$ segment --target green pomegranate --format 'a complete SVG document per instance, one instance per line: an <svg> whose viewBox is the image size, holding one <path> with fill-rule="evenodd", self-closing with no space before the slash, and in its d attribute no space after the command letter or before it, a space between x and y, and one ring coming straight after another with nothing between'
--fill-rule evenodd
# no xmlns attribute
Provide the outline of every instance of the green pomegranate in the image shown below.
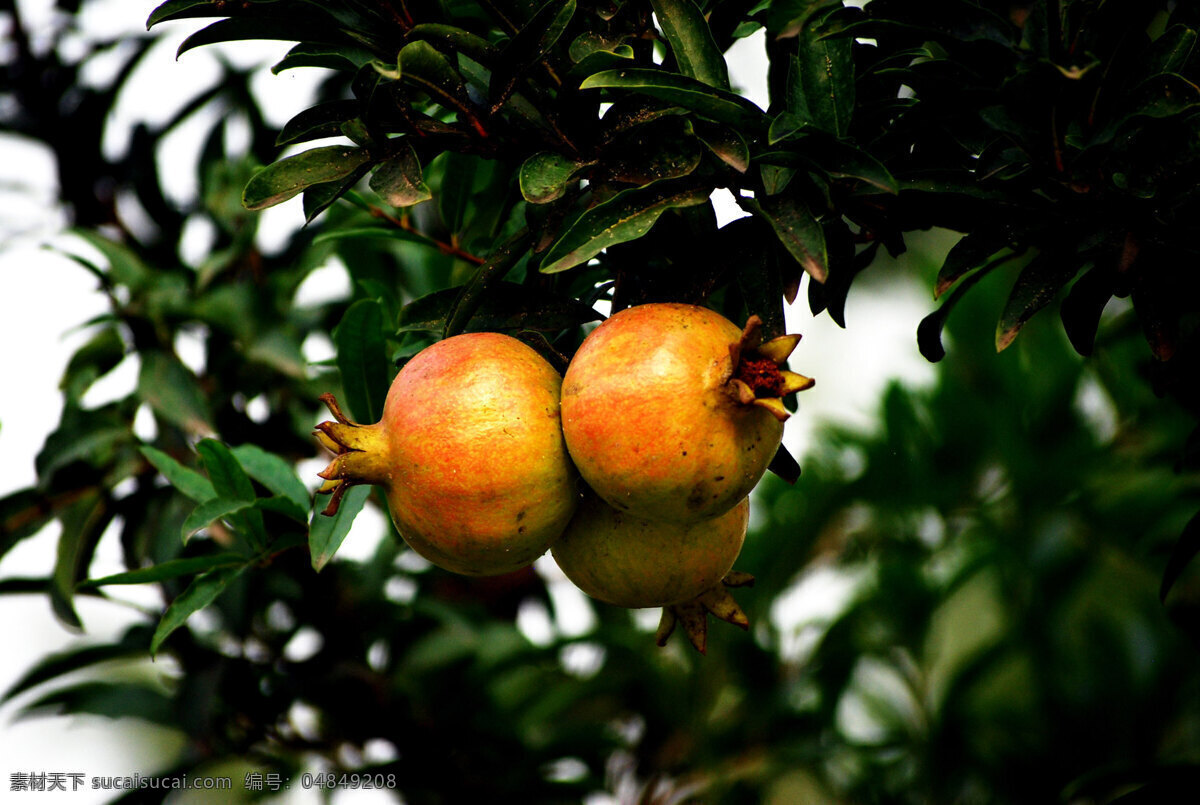
<svg viewBox="0 0 1200 805"><path fill-rule="evenodd" d="M566 576L579 588L593 598L622 607L641 608L671 605L690 600L716 585L731 569L742 547L748 523L749 502L746 498L724 515L709 520L686 524L643 519L615 509L597 497L588 495L560 539L552 548L553 557Z"/></svg>
<svg viewBox="0 0 1200 805"><path fill-rule="evenodd" d="M466 575L493 575L513 571L534 562L561 535L578 503L577 476L565 448L560 421L560 375L536 351L513 337L487 332L458 335L432 345L414 356L396 377L389 390L380 422L370 425L355 424L342 414L331 394L323 397L338 421L319 424L316 436L337 455L320 476L328 480L321 491L334 493L324 514L334 514L347 487L358 483L382 486L397 530L413 550L442 568Z"/></svg>
<svg viewBox="0 0 1200 805"><path fill-rule="evenodd" d="M787 412L780 397L813 385L812 379L781 369L800 338L793 334L762 343L759 317L752 317L744 331L714 311L693 305L658 303L627 308L613 315L587 336L569 365L562 387L562 424L569 452L584 480L611 506L648 521L699 522L727 512L748 494L762 476L780 444Z"/></svg>
<svg viewBox="0 0 1200 805"><path fill-rule="evenodd" d="M663 646L679 621L692 644L703 654L706 650L708 613L746 630L749 620L725 587L748 585L753 579L749 575L731 570L743 544L748 525L749 501L746 497L725 514L697 523L678 523L643 519L615 509L593 494L587 494L563 535L552 548L553 558L570 581L593 598L625 608L664 607L656 641Z"/></svg>

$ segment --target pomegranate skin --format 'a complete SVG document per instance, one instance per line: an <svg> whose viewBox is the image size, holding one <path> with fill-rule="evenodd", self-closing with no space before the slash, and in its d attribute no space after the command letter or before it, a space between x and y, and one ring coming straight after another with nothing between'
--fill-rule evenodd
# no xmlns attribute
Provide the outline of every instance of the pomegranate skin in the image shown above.
<svg viewBox="0 0 1200 805"><path fill-rule="evenodd" d="M586 594L601 601L628 608L667 606L689 601L717 586L733 566L743 544L748 524L749 502L747 497L725 514L709 520L688 524L646 520L614 509L596 496L588 494L561 538L552 547L552 554L565 575Z"/></svg>
<svg viewBox="0 0 1200 805"><path fill-rule="evenodd" d="M465 575L500 575L527 566L549 549L568 523L578 503L577 475L567 453L560 426L560 375L535 350L514 338L495 332L461 334L433 344L409 360L390 386L381 420L373 425L325 423L318 430L338 448L338 456L321 477L383 486L395 527L413 550L441 568Z"/></svg>
<svg viewBox="0 0 1200 805"><path fill-rule="evenodd" d="M567 369L562 389L562 424L568 449L583 479L611 506L649 520L696 522L720 515L741 501L760 480L782 440L783 424L763 407L741 403L729 388L742 331L726 318L706 308L683 304L657 303L628 308L613 315L587 336Z"/></svg>

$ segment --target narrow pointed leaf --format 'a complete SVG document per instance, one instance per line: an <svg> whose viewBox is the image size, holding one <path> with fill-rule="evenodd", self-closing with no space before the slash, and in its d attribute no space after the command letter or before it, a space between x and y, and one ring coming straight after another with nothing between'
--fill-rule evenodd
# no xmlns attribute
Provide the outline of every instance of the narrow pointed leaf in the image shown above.
<svg viewBox="0 0 1200 805"><path fill-rule="evenodd" d="M591 163L583 163L569 160L554 152L541 152L531 156L522 163L519 173L519 184L522 195L529 203L542 204L553 201L561 197L573 183L577 184L577 175Z"/></svg>
<svg viewBox="0 0 1200 805"><path fill-rule="evenodd" d="M595 310L571 297L559 295L549 290L538 290L509 282L498 282L486 289L470 318L461 325L466 332L491 331L515 332L522 330L554 332L601 318ZM455 316L464 288L452 288L438 291L413 301L401 312L399 332L425 331L441 333L445 331L447 318Z"/></svg>
<svg viewBox="0 0 1200 805"><path fill-rule="evenodd" d="M680 73L714 87L726 90L730 88L726 63L723 55L717 46L704 14L692 0L651 0L652 7L671 49Z"/></svg>
<svg viewBox="0 0 1200 805"><path fill-rule="evenodd" d="M693 123L692 128L697 138L716 156L722 161L739 172L744 173L748 170L750 163L750 151L745 139L736 129L728 126L698 120Z"/></svg>
<svg viewBox="0 0 1200 805"><path fill-rule="evenodd" d="M824 232L820 224L807 206L789 196L775 195L758 200L743 199L747 205L768 222L785 248L815 281L824 284L828 275L828 260Z"/></svg>
<svg viewBox="0 0 1200 805"><path fill-rule="evenodd" d="M558 40L570 22L576 10L576 0L548 0L512 39L504 50L492 75L489 90L493 115L501 108L511 94L520 76L525 70L545 57Z"/></svg>
<svg viewBox="0 0 1200 805"><path fill-rule="evenodd" d="M306 511L310 503L310 496L307 489L296 475L292 465L278 455L266 451L254 444L245 444L232 448L231 452L249 476L274 493L290 500Z"/></svg>
<svg viewBox="0 0 1200 805"><path fill-rule="evenodd" d="M358 101L348 100L336 100L318 104L297 114L286 123L276 139L276 144L281 146L311 140L340 135L342 124L358 116L360 108Z"/></svg>
<svg viewBox="0 0 1200 805"><path fill-rule="evenodd" d="M201 457L210 480L218 496L226 499L253 503L255 493L249 477L231 450L224 444L213 439L203 439L196 445L196 449Z"/></svg>
<svg viewBox="0 0 1200 805"><path fill-rule="evenodd" d="M216 493L211 482L200 473L185 466L169 455L149 445L143 445L139 449L143 456L180 492L198 503L214 498Z"/></svg>
<svg viewBox="0 0 1200 805"><path fill-rule="evenodd" d="M465 331L471 319L494 289L527 252L532 237L528 230L523 229L494 249L477 271L471 281L463 287L451 310L446 316L443 338L447 338Z"/></svg>
<svg viewBox="0 0 1200 805"><path fill-rule="evenodd" d="M472 119L474 115L463 78L444 55L427 42L419 40L408 43L399 52L398 63L401 80L426 92L434 101L448 109L465 113Z"/></svg>
<svg viewBox="0 0 1200 805"><path fill-rule="evenodd" d="M1057 252L1044 252L1026 265L1018 276L998 323L996 334L996 349L1001 351L1008 347L1016 337L1020 329L1032 316L1051 302L1059 292L1077 273L1079 265L1065 254Z"/></svg>
<svg viewBox="0 0 1200 805"><path fill-rule="evenodd" d="M178 728L172 700L163 691L138 682L89 681L57 688L24 706L19 714L21 718L47 715L72 714L98 716L113 719L138 719L166 727Z"/></svg>
<svg viewBox="0 0 1200 805"><path fill-rule="evenodd" d="M167 608L157 626L150 645L150 654L155 655L163 643L175 630L183 626L191 615L212 603L241 572L245 569L246 565L229 567L220 567L206 572L194 579L189 585Z"/></svg>
<svg viewBox="0 0 1200 805"><path fill-rule="evenodd" d="M1012 234L1005 229L981 229L966 235L951 247L938 273L933 296L938 298L957 282L964 275L986 263L991 256L1008 247L1012 241Z"/></svg>
<svg viewBox="0 0 1200 805"><path fill-rule="evenodd" d="M649 231L662 213L673 208L693 206L707 202L711 188L680 188L667 183L655 183L648 186L626 190L586 211L575 221L548 251L540 266L543 273L554 273L566 270L587 261L609 246L637 239Z"/></svg>
<svg viewBox="0 0 1200 805"><path fill-rule="evenodd" d="M395 207L408 207L430 199L432 195L424 180L420 162L411 145L406 142L400 146L400 153L381 163L376 169L368 185L389 204Z"/></svg>
<svg viewBox="0 0 1200 805"><path fill-rule="evenodd" d="M1173 548L1163 575L1159 593L1160 599L1164 601L1172 588L1187 567L1200 551L1200 513L1196 513L1185 526Z"/></svg>
<svg viewBox="0 0 1200 805"><path fill-rule="evenodd" d="M364 149L348 146L326 146L315 148L271 164L253 176L243 192L243 205L250 210L260 210L283 202L312 186L345 178L370 161L370 154Z"/></svg>
<svg viewBox="0 0 1200 805"><path fill-rule="evenodd" d="M320 513L322 506L317 505L310 524L309 535L309 543L312 565L315 571L320 571L332 558L349 532L355 518L365 503L370 493L370 486L356 486L351 488L344 494L336 514L330 517Z"/></svg>
<svg viewBox="0 0 1200 805"><path fill-rule="evenodd" d="M43 683L100 663L145 655L148 646L149 630L143 624L129 628L119 641L66 649L43 657L6 690L0 698L0 702L7 701Z"/></svg>
<svg viewBox="0 0 1200 805"><path fill-rule="evenodd" d="M306 223L310 223L322 212L344 195L351 191L366 174L370 170L372 163L368 161L361 164L343 178L334 181L315 184L305 189L303 193L303 208Z"/></svg>
<svg viewBox="0 0 1200 805"><path fill-rule="evenodd" d="M112 585L129 585L151 583L199 573L221 567L229 567L246 564L246 558L240 554L228 552L202 556L168 560L153 566L83 581L78 585L79 590Z"/></svg>
<svg viewBox="0 0 1200 805"><path fill-rule="evenodd" d="M347 38L334 23L322 24L310 19L289 19L277 16L269 18L252 17L223 19L211 24L188 37L177 49L177 57L198 47L224 42L254 40L266 40L336 43L343 43Z"/></svg>
<svg viewBox="0 0 1200 805"><path fill-rule="evenodd" d="M240 500L223 497L218 497L199 504L187 517L181 527L181 538L185 544L197 533L206 528L216 520L228 518L230 516L249 509L254 505L253 501Z"/></svg>
<svg viewBox="0 0 1200 805"><path fill-rule="evenodd" d="M346 311L333 334L337 352L337 362L341 375L345 401L353 417L364 423L377 422L382 416L383 404L391 381L390 367L384 334L384 319L382 306L376 300L359 300Z"/></svg>
<svg viewBox="0 0 1200 805"><path fill-rule="evenodd" d="M12 492L0 499L0 558L21 541L39 532L54 516L53 510L41 492L33 486Z"/></svg>
<svg viewBox="0 0 1200 805"><path fill-rule="evenodd" d="M709 119L753 132L767 129L768 120L763 111L752 102L734 93L710 86L693 78L650 68L629 68L606 71L590 76L581 83L581 89L627 89L683 107Z"/></svg>
<svg viewBox="0 0 1200 805"><path fill-rule="evenodd" d="M81 630L82 624L74 607L73 600L77 582L85 577L101 534L112 518L112 512L103 497L95 493L90 493L71 505L58 516L63 529L58 539L54 569L49 592L51 604L55 614L67 627Z"/></svg>
<svg viewBox="0 0 1200 805"><path fill-rule="evenodd" d="M212 418L206 397L195 375L174 356L161 351L150 351L142 354L142 362L138 380L137 393L159 416L195 435L207 435L213 433Z"/></svg>
<svg viewBox="0 0 1200 805"><path fill-rule="evenodd" d="M853 41L850 37L822 38L813 25L805 25L797 41L797 53L791 58L788 77L787 111L811 123L818 128L839 138L847 135L854 106L854 66L851 51Z"/></svg>

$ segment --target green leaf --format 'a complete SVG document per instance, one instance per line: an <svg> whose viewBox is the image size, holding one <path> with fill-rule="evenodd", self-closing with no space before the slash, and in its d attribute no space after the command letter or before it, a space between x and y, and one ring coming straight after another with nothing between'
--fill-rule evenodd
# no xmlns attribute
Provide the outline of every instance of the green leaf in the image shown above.
<svg viewBox="0 0 1200 805"><path fill-rule="evenodd" d="M283 202L312 186L344 179L370 161L370 154L364 149L347 146L325 146L312 149L273 163L255 174L248 183L243 193L243 205L250 210L260 210Z"/></svg>
<svg viewBox="0 0 1200 805"><path fill-rule="evenodd" d="M104 530L112 519L113 513L105 498L93 491L67 507L58 515L63 528L58 540L55 563L49 592L52 607L57 617L70 628L81 629L82 624L73 604L76 582L85 577L97 544Z"/></svg>
<svg viewBox="0 0 1200 805"><path fill-rule="evenodd" d="M680 187L668 182L657 182L646 186L628 189L589 209L573 222L548 251L541 264L541 271L545 273L557 273L586 262L609 246L638 239L648 232L661 214L669 209L699 205L707 202L712 188Z"/></svg>
<svg viewBox="0 0 1200 805"><path fill-rule="evenodd" d="M223 497L218 497L200 503L187 517L181 527L181 538L185 544L198 532L207 527L216 520L228 518L235 514L252 508L255 502Z"/></svg>
<svg viewBox="0 0 1200 805"><path fill-rule="evenodd" d="M77 589L88 589L111 585L131 585L157 582L194 574L222 567L230 567L247 564L246 558L240 554L229 552L208 555L168 560L149 567L118 573L95 579L90 579L80 582Z"/></svg>
<svg viewBox="0 0 1200 805"><path fill-rule="evenodd" d="M1188 521L1173 548L1163 575L1159 592L1160 600L1165 601L1168 594L1183 572L1200 551L1200 511Z"/></svg>
<svg viewBox="0 0 1200 805"><path fill-rule="evenodd" d="M0 499L0 559L19 542L37 533L53 519L53 510L43 494L34 487L13 491Z"/></svg>
<svg viewBox="0 0 1200 805"><path fill-rule="evenodd" d="M714 87L725 90L730 89L727 68L723 55L717 46L704 14L692 0L650 0L660 26L669 44L680 73Z"/></svg>
<svg viewBox="0 0 1200 805"><path fill-rule="evenodd" d="M1012 233L1007 228L983 229L967 234L950 249L938 273L933 296L938 299L963 276L972 270L983 265L994 254L1009 247L1014 239Z"/></svg>
<svg viewBox="0 0 1200 805"><path fill-rule="evenodd" d="M270 40L300 42L318 42L338 44L345 42L346 37L332 20L319 21L312 18L264 17L253 17L225 19L211 24L188 37L178 48L176 58L197 47L226 42L252 40Z"/></svg>
<svg viewBox="0 0 1200 805"><path fill-rule="evenodd" d="M226 445L214 439L203 439L195 447L201 457L210 480L218 497L236 501L253 502L256 496L250 479L234 454Z"/></svg>
<svg viewBox="0 0 1200 805"><path fill-rule="evenodd" d="M512 93L518 79L525 70L545 57L558 40L570 22L576 10L576 0L548 0L516 34L504 50L492 74L489 90L492 114L497 113Z"/></svg>
<svg viewBox="0 0 1200 805"><path fill-rule="evenodd" d="M1153 77L1142 83L1131 93L1132 107L1131 114L1135 117L1166 118L1182 114L1200 106L1200 86L1181 75L1173 73L1164 73Z"/></svg>
<svg viewBox="0 0 1200 805"><path fill-rule="evenodd" d="M749 168L751 156L746 140L737 130L731 127L702 120L694 120L692 124L692 130L696 137L720 160L741 173L745 173Z"/></svg>
<svg viewBox="0 0 1200 805"><path fill-rule="evenodd" d="M370 493L370 486L355 486L346 491L342 498L337 513L332 516L326 516L318 511L314 512L309 531L309 545L313 569L318 572L330 561L349 532L355 518L365 503Z"/></svg>
<svg viewBox="0 0 1200 805"><path fill-rule="evenodd" d="M820 224L807 205L787 195L767 195L761 199L741 199L741 203L747 205L757 214L767 221L785 248L816 282L825 283L828 273L828 259L824 233Z"/></svg>
<svg viewBox="0 0 1200 805"><path fill-rule="evenodd" d="M211 0L168 0L154 9L149 16L146 23L147 30L160 23L168 20L202 17L223 17L229 15L219 4Z"/></svg>
<svg viewBox="0 0 1200 805"><path fill-rule="evenodd" d="M465 225L477 184L487 169L480 158L470 155L451 152L441 156L442 178L438 193L438 206L443 222L450 231L456 233L461 232Z"/></svg>
<svg viewBox="0 0 1200 805"><path fill-rule="evenodd" d="M486 290L470 318L461 325L463 330L470 332L531 330L545 332L555 332L602 318L596 311L573 298L509 282L497 282ZM448 318L455 315L465 289L456 287L435 292L415 300L404 308L401 314L399 332L444 332Z"/></svg>
<svg viewBox="0 0 1200 805"><path fill-rule="evenodd" d="M958 284L937 310L924 317L918 326L917 333L918 348L923 357L932 363L939 362L946 354L941 337L949 315L965 295L977 282L1010 258L999 258L984 265Z"/></svg>
<svg viewBox="0 0 1200 805"><path fill-rule="evenodd" d="M399 153L383 162L377 167L369 182L370 188L380 195L387 203L395 207L408 207L430 199L432 195L424 181L421 165L416 153L410 144L405 141L398 146Z"/></svg>
<svg viewBox="0 0 1200 805"><path fill-rule="evenodd" d="M353 188L371 168L372 164L369 160L358 166L350 173L341 179L330 182L319 183L306 189L303 195L303 206L306 224L311 222L322 212L344 195L350 192Z"/></svg>
<svg viewBox="0 0 1200 805"><path fill-rule="evenodd" d="M462 77L446 57L426 41L417 40L409 43L400 50L397 61L399 76L401 80L426 92L433 101L450 110L462 113L478 127L478 121Z"/></svg>
<svg viewBox="0 0 1200 805"><path fill-rule="evenodd" d="M606 71L590 76L581 83L580 89L627 89L683 107L709 119L753 132L765 130L768 122L764 113L752 102L736 94L717 88L691 78L657 69L645 68L627 68Z"/></svg>
<svg viewBox="0 0 1200 805"><path fill-rule="evenodd" d="M178 722L172 699L162 691L138 682L122 682L88 681L55 689L23 707L20 714L22 718L52 714L93 715L117 720L138 719L167 727L178 728Z"/></svg>
<svg viewBox="0 0 1200 805"><path fill-rule="evenodd" d="M548 203L562 197L571 186L578 183L577 174L595 162L579 162L568 159L555 152L539 152L526 159L522 164L519 171L519 184L522 195L529 203L541 204Z"/></svg>
<svg viewBox="0 0 1200 805"><path fill-rule="evenodd" d="M449 25L437 23L418 23L409 31L406 38L410 41L421 40L432 43L439 51L462 54L481 65L492 66L500 56L500 49L483 38L464 29Z"/></svg>
<svg viewBox="0 0 1200 805"><path fill-rule="evenodd" d="M307 524L309 515L309 503L299 504L290 497L282 495L272 495L274 496L257 498L251 506L259 512L273 512L289 518L299 523Z"/></svg>
<svg viewBox="0 0 1200 805"><path fill-rule="evenodd" d="M128 629L118 642L84 646L80 648L70 648L44 656L5 691L0 701L7 701L43 683L91 666L110 661L145 656L150 636L148 628L139 624Z"/></svg>
<svg viewBox="0 0 1200 805"><path fill-rule="evenodd" d="M1183 74L1186 70L1188 62L1196 50L1198 35L1196 31L1182 24L1175 24L1153 42L1147 55L1150 74L1167 73Z"/></svg>
<svg viewBox="0 0 1200 805"><path fill-rule="evenodd" d="M306 512L311 502L309 492L296 474L291 464L281 457L269 452L254 444L245 444L232 448L232 454L248 475L272 492L292 501Z"/></svg>
<svg viewBox="0 0 1200 805"><path fill-rule="evenodd" d="M195 578L183 592L169 605L159 622L151 640L150 649L151 656L156 654L163 643L174 631L184 625L191 615L213 602L225 589L228 585L242 573L246 565L214 568Z"/></svg>
<svg viewBox="0 0 1200 805"><path fill-rule="evenodd" d="M834 179L850 179L865 182L889 194L897 194L900 189L899 183L883 163L864 150L845 141L837 140L825 134L808 130L813 133L802 133L791 142L791 150L775 150L760 154L755 157L757 163L798 168L811 168L822 172Z"/></svg>
<svg viewBox="0 0 1200 805"><path fill-rule="evenodd" d="M847 136L854 107L854 66L851 50L853 41L850 37L822 38L814 25L806 24L797 38L797 52L789 58L786 110L801 119L838 138Z"/></svg>
<svg viewBox="0 0 1200 805"><path fill-rule="evenodd" d="M101 253L108 263L108 267L102 279L106 282L127 287L133 292L143 288L151 281L152 271L134 251L105 237L96 231L84 229L71 229L70 234L84 241Z"/></svg>
<svg viewBox="0 0 1200 805"><path fill-rule="evenodd" d="M1079 262L1064 252L1043 252L1028 263L1019 274L999 320L996 332L996 350L1001 352L1010 345L1023 325L1036 313L1052 301L1058 293L1078 272Z"/></svg>
<svg viewBox="0 0 1200 805"><path fill-rule="evenodd" d="M382 417L383 405L391 382L389 361L384 334L384 319L382 306L375 300L360 300L348 308L332 335L337 349L337 363L341 376L345 402L352 414L361 422L376 422Z"/></svg>
<svg viewBox="0 0 1200 805"><path fill-rule="evenodd" d="M216 497L216 492L211 482L201 474L185 466L169 455L149 445L143 445L139 449L143 456L181 493L199 503Z"/></svg>
<svg viewBox="0 0 1200 805"><path fill-rule="evenodd" d="M428 245L429 241L416 234L390 226L367 226L363 227L336 228L325 231L318 235L313 240L314 245L341 240L379 240L402 241Z"/></svg>
<svg viewBox="0 0 1200 805"><path fill-rule="evenodd" d="M495 248L468 283L462 289L452 308L445 316L445 327L441 337L447 338L465 331L470 321L496 286L521 259L527 253L532 236L528 230L524 228Z"/></svg>
<svg viewBox="0 0 1200 805"><path fill-rule="evenodd" d="M324 43L301 42L289 50L285 57L271 67L271 72L277 75L287 70L302 67L317 67L353 73L372 61L373 55L370 51L353 45Z"/></svg>
<svg viewBox="0 0 1200 805"><path fill-rule="evenodd" d="M125 358L125 343L115 327L107 326L102 328L86 343L73 354L65 370L59 385L69 399L78 402L95 381L116 367Z"/></svg>
<svg viewBox="0 0 1200 805"><path fill-rule="evenodd" d="M360 103L352 100L336 100L318 104L297 114L286 123L276 139L276 145L280 146L317 139L338 136L344 123L357 117L360 110Z"/></svg>

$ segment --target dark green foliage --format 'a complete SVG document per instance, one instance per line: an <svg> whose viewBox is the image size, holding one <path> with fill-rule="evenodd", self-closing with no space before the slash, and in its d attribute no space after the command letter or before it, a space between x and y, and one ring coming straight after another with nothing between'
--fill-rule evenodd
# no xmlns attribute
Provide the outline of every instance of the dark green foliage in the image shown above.
<svg viewBox="0 0 1200 805"><path fill-rule="evenodd" d="M1188 801L1200 776L1197 474L1200 452L1195 225L1200 197L1200 16L1188 2L874 0L861 10L828 0L459 1L172 0L152 12L147 24L199 25L179 50L261 37L297 43L274 69L322 68L327 77L314 101L277 132L264 122L245 73L232 69L162 125L137 127L126 155L109 159L100 149L111 110L154 38L133 42L109 86L86 86L80 70L119 45L103 41L72 62L69 49L34 48L15 9L10 63L0 66L0 130L42 142L54 156L73 238L58 241L111 302L66 368L62 420L37 457L38 485L0 498L0 556L56 519L62 527L53 567L40 579L0 579L0 594L44 594L64 625L80 626L75 600L131 584L155 584L165 603L119 640L45 657L5 694L30 714L79 713L164 723L188 736L173 773L195 773L232 759L294 778L314 756L340 772L369 740L389 741L398 757L356 770L394 774L405 802L574 802L603 789L642 801L867 803ZM564 613L556 587L531 569L497 579L465 579L416 564L391 532L366 563L334 558L361 509L382 504L367 486L351 489L332 518L295 467L312 456L319 395L333 391L358 421L375 421L397 366L435 339L473 330L512 332L563 369L602 300L616 308L659 299L709 304L739 322L757 313L768 336L784 332L783 306L800 295L841 325L857 278L914 271L942 301L913 334L930 361L950 353L930 391L888 390L875 431L826 431L794 487L774 477L760 487L753 530L737 567L758 579L738 596L754 624L749 635L713 628L707 657L653 646L652 632L622 611L598 605L582 635L557 625L537 643L516 625L518 612ZM193 200L167 201L158 143L198 119L207 120ZM771 103L763 110L732 89L724 54L737 40L765 28ZM848 590L841 604L799 630L772 614L803 579ZM304 226L271 254L257 246L258 210L301 195ZM337 260L352 280L349 298L298 308L295 292L314 270ZM85 392L131 354L142 367L132 394L88 409ZM174 657L181 673L169 686L148 686L110 669L154 654ZM915 230L963 233L938 266L900 257ZM91 565L99 539L116 521L126 571L95 579ZM208 225L214 238L194 266L180 258L188 226ZM728 189L747 216L718 228L711 194ZM303 346L312 336L331 340L337 357L312 365ZM318 713L315 732L299 735L288 715L299 702ZM181 334L199 338L204 360L198 369L176 354ZM301 631L321 638L314 654L299 660L284 649ZM147 226L129 226L117 201L121 192L146 211ZM793 482L800 467L781 450L771 469ZM250 130L247 149L230 147L235 123ZM134 435L139 410L150 414L153 436ZM62 3L65 38L79 4Z"/></svg>

